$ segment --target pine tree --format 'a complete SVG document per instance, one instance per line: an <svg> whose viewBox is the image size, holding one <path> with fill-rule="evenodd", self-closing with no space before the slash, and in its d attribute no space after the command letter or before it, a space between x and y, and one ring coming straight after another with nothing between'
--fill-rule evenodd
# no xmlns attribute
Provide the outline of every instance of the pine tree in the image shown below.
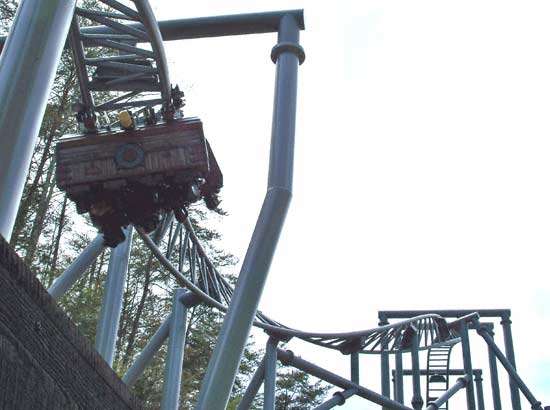
<svg viewBox="0 0 550 410"><path fill-rule="evenodd" d="M311 378L308 374L301 371L293 369L279 372L277 377L276 388L277 392L276 403L276 410L299 410L307 408L311 408L322 403L330 387L320 381L312 383Z"/></svg>

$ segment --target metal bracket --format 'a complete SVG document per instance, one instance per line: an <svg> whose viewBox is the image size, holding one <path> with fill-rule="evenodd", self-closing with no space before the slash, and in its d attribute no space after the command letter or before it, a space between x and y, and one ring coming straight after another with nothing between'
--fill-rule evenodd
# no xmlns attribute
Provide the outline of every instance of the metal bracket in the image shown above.
<svg viewBox="0 0 550 410"><path fill-rule="evenodd" d="M280 42L273 47L271 53L271 60L276 63L280 55L285 52L290 52L294 54L298 59L300 66L305 60L305 52L303 48L298 44L291 42Z"/></svg>

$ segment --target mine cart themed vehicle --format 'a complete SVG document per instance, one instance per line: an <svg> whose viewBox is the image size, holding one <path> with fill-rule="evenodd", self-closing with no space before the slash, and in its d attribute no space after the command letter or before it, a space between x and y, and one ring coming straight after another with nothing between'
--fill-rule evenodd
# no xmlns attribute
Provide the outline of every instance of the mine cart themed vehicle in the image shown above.
<svg viewBox="0 0 550 410"><path fill-rule="evenodd" d="M223 177L208 142L204 136L202 122L196 118L180 118L168 122L134 128L66 136L57 144L56 151L57 168L56 173L58 187L76 204L78 213L89 213L91 220L104 235L106 245L113 247L125 239L122 228L130 224L142 227L148 232L153 231L159 223L162 212L183 208L203 198L209 209L215 209L219 204L218 194L223 184Z"/></svg>

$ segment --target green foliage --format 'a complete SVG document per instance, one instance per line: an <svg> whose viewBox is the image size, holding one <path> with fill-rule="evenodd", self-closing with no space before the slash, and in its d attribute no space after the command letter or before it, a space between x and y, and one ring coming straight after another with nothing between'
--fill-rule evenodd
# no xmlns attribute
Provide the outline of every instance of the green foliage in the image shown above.
<svg viewBox="0 0 550 410"><path fill-rule="evenodd" d="M322 403L330 387L319 381L312 383L311 378L308 374L297 370L290 370L278 373L276 385L277 394L276 401L276 410L301 410L307 408L311 408Z"/></svg>
<svg viewBox="0 0 550 410"><path fill-rule="evenodd" d="M12 21L15 15L15 11L17 6L16 2L13 0L0 0L0 33L5 33L8 31Z"/></svg>

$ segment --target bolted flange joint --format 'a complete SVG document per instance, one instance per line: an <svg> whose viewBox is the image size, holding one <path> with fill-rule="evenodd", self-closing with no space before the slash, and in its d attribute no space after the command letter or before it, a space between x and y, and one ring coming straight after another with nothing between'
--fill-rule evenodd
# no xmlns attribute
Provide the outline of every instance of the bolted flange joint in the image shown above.
<svg viewBox="0 0 550 410"><path fill-rule="evenodd" d="M334 398L335 396L339 400L337 404L341 406L341 405L345 404L346 400L346 398L343 392L335 392L333 395Z"/></svg>
<svg viewBox="0 0 550 410"><path fill-rule="evenodd" d="M293 362L295 358L295 355L293 351L289 350L283 350L284 354L280 355L281 350L279 350L278 358L281 362L283 365L287 366L292 365Z"/></svg>
<svg viewBox="0 0 550 410"><path fill-rule="evenodd" d="M411 402L412 405L414 410L417 410L422 409L424 402L421 396L414 396Z"/></svg>
<svg viewBox="0 0 550 410"><path fill-rule="evenodd" d="M305 52L303 48L299 44L291 42L280 42L274 46L271 52L271 58L274 64L276 63L280 55L285 52L290 52L294 54L298 59L300 66L305 60Z"/></svg>

